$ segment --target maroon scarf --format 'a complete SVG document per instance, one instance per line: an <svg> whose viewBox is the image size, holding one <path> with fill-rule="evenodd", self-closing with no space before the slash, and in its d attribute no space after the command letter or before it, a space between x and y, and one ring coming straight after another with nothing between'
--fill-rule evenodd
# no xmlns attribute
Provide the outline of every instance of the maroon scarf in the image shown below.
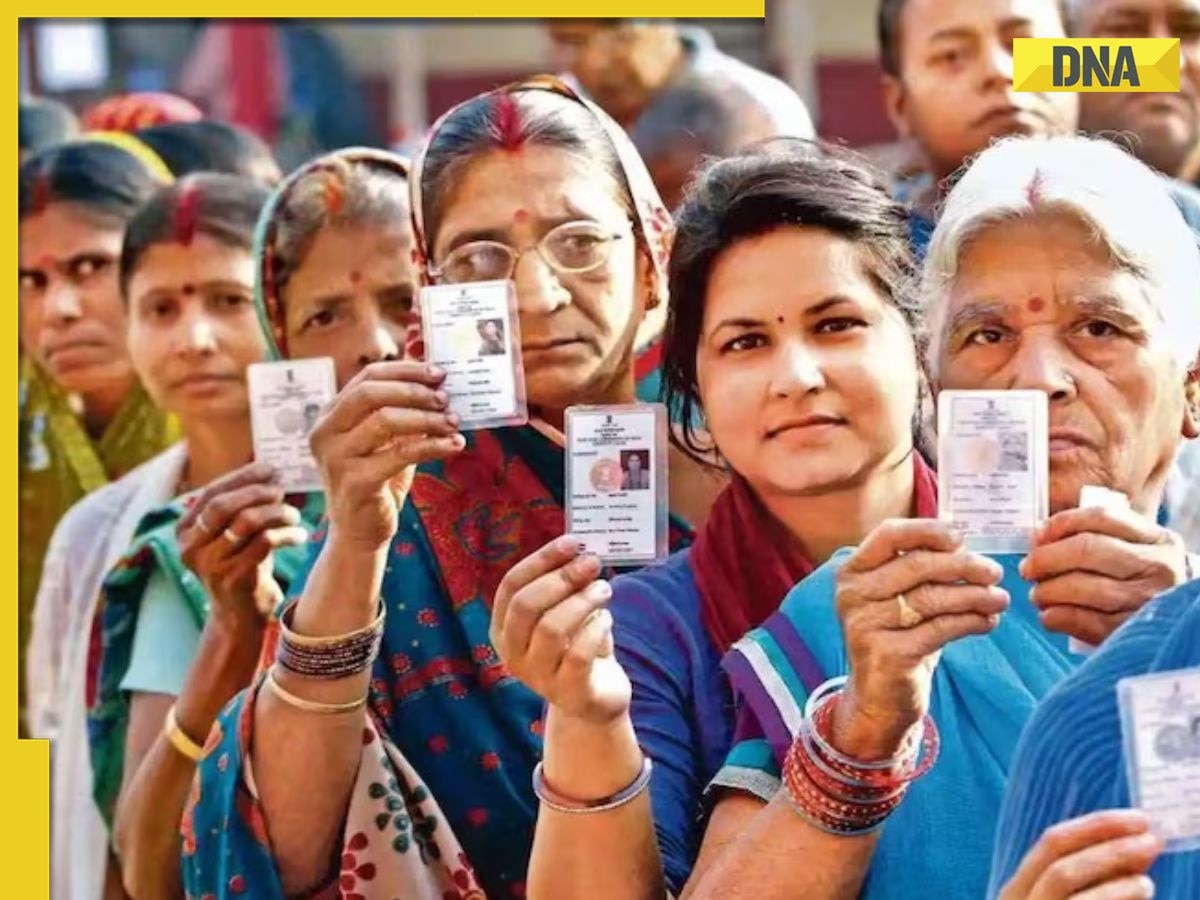
<svg viewBox="0 0 1200 900"><path fill-rule="evenodd" d="M690 559L702 603L702 615L708 632L719 652L724 653L732 644L775 612L790 589L816 568L782 526L767 514L744 480L735 475L713 504L707 522L690 550ZM937 476L918 453L914 452L914 518L935 518L937 514Z"/></svg>

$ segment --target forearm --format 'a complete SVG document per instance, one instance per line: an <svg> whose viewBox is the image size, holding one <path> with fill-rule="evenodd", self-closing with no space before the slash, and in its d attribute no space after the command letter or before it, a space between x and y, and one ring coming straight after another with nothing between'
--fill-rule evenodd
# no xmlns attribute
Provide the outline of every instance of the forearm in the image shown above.
<svg viewBox="0 0 1200 900"><path fill-rule="evenodd" d="M606 900L661 900L665 891L654 826L649 790L618 809L592 814L561 813L541 805L529 873L529 896L534 900L602 897ZM560 794L583 801L611 796L634 781L641 769L643 757L628 714L607 725L594 725L560 715L552 707L547 717L543 772L548 785Z"/></svg>
<svg viewBox="0 0 1200 900"><path fill-rule="evenodd" d="M686 900L770 900L802 897L806 900L854 900L858 897L878 839L878 832L863 836L849 837L831 835L809 824L792 809L781 788L773 801L752 817L703 869L698 866L682 895Z"/></svg>
<svg viewBox="0 0 1200 900"><path fill-rule="evenodd" d="M363 709L326 715L300 710L279 699L269 688L259 692L256 704L252 756L253 770L285 894L297 893L319 885L330 876L340 846L345 818L362 751ZM343 634L363 628L375 618L388 546L370 552L341 546L332 534L313 569L307 588L298 603L291 625L298 634L315 637ZM299 677L277 666L273 673L285 691L309 701L331 704L351 703L367 694L370 670L349 677L326 680Z"/></svg>
<svg viewBox="0 0 1200 900"><path fill-rule="evenodd" d="M183 896L179 863L179 824L195 770L195 764L171 745L166 736L161 733L135 769L125 772L125 786L115 814L114 838L126 891L135 899ZM248 684L253 675L262 629L254 624L239 628L211 620L202 634L200 644L183 689L175 704L176 718L182 732L202 747L215 719L227 702Z"/></svg>

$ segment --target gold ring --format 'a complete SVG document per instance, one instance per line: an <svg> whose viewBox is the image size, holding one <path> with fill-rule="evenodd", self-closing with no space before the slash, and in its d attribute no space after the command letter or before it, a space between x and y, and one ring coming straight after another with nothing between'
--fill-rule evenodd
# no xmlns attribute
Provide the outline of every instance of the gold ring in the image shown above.
<svg viewBox="0 0 1200 900"><path fill-rule="evenodd" d="M242 542L243 538L239 535L230 527L223 532L223 537L233 545L236 546Z"/></svg>
<svg viewBox="0 0 1200 900"><path fill-rule="evenodd" d="M896 594L896 601L899 608L899 621L902 628L911 628L920 624L924 621L924 617L917 611L911 607L903 594Z"/></svg>

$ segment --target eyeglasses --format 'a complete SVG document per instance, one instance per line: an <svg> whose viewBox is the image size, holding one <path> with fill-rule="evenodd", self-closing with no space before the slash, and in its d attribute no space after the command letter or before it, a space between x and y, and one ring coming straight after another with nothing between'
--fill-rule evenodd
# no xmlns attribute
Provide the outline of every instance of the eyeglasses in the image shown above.
<svg viewBox="0 0 1200 900"><path fill-rule="evenodd" d="M617 233L592 222L577 221L564 223L552 229L533 246L519 251L501 242L488 240L474 241L463 245L450 252L441 265L430 269L431 278L441 283L452 284L511 279L520 259L533 249L555 273L571 275L583 274L599 268L609 260L614 243L630 234L629 229Z"/></svg>

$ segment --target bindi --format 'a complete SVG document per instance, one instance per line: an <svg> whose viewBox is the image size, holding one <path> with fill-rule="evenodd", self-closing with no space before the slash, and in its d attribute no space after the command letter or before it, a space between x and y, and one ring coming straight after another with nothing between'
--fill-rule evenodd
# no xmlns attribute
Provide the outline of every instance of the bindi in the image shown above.
<svg viewBox="0 0 1200 900"><path fill-rule="evenodd" d="M181 291L183 295L188 296L194 294L196 290L194 285L190 284L191 283L182 285Z"/></svg>
<svg viewBox="0 0 1200 900"><path fill-rule="evenodd" d="M362 280L362 273L356 270L349 273L349 279L352 284L359 284Z"/></svg>
<svg viewBox="0 0 1200 900"><path fill-rule="evenodd" d="M1033 297L1028 300L1027 305L1028 310L1032 313L1040 313L1045 307L1045 301L1039 297Z"/></svg>
<svg viewBox="0 0 1200 900"><path fill-rule="evenodd" d="M777 319L778 324L784 324L785 320L783 316L778 316Z"/></svg>
<svg viewBox="0 0 1200 900"><path fill-rule="evenodd" d="M522 208L516 210L513 216L514 223L524 223L529 219L529 215L528 211Z"/></svg>

